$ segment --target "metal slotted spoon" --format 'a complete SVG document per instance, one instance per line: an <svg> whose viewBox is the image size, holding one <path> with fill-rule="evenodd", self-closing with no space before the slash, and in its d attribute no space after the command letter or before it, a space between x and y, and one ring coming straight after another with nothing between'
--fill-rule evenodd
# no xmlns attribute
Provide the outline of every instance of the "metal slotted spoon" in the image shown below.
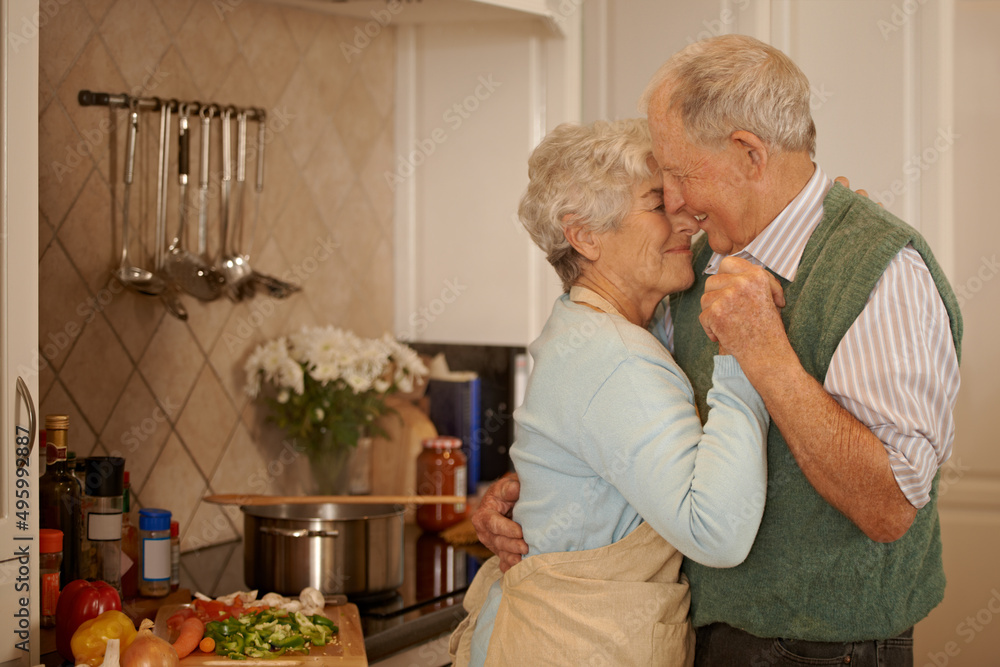
<svg viewBox="0 0 1000 667"><path fill-rule="evenodd" d="M221 206L220 235L220 256L218 269L225 279L227 297L234 301L241 301L246 293L243 284L252 276L252 271L241 256L231 250L229 235L229 203L232 178L232 149L230 120L233 108L226 108L221 112L222 154L222 164L223 168Z"/></svg>
<svg viewBox="0 0 1000 667"><path fill-rule="evenodd" d="M159 161L157 177L157 186L155 248L155 266L157 274L167 275L165 269L166 211L167 201L170 130L170 119L173 106L177 104L176 100L168 101L161 101ZM159 295L168 312L179 319L187 320L188 314L181 300L177 286L168 280L164 289Z"/></svg>
<svg viewBox="0 0 1000 667"><path fill-rule="evenodd" d="M184 249L183 245L185 236L188 210L187 193L190 160L189 105L184 103L179 110L179 133L178 178L180 203L177 233L167 250L165 269L171 280L187 293L203 301L212 301L220 296L223 277L201 257Z"/></svg>

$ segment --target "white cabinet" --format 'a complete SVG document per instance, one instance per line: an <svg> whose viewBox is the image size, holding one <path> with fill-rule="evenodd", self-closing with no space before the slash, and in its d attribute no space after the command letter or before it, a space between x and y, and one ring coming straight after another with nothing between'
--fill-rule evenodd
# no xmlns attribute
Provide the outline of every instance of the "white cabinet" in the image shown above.
<svg viewBox="0 0 1000 667"><path fill-rule="evenodd" d="M38 359L38 248L37 213L38 137L37 128L38 72L38 0L4 0L0 5L1 44L0 49L0 143L3 152L0 167L0 427L3 435L0 444L0 667L33 665L39 662L38 632L39 624L37 425ZM35 431L34 442L29 442L28 431Z"/></svg>
<svg viewBox="0 0 1000 667"><path fill-rule="evenodd" d="M527 183L527 157L548 130L563 121L579 120L581 55L579 3L566 1L542 22L533 16L503 20L428 23L399 26L397 32L396 128L394 170L381 175L395 191L395 334L403 340L525 346L538 335L556 297L562 291L554 272L516 219L518 201Z"/></svg>

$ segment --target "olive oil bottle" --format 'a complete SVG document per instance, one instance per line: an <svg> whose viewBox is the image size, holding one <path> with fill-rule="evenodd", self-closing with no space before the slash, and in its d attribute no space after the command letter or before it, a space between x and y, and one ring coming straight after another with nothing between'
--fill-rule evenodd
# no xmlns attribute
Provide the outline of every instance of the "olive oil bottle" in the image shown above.
<svg viewBox="0 0 1000 667"><path fill-rule="evenodd" d="M48 453L46 473L39 479L40 528L51 528L63 531L63 557L60 574L60 588L79 577L79 554L82 525L81 487L77 479L67 467L67 435L69 420L68 415L47 415L45 420Z"/></svg>

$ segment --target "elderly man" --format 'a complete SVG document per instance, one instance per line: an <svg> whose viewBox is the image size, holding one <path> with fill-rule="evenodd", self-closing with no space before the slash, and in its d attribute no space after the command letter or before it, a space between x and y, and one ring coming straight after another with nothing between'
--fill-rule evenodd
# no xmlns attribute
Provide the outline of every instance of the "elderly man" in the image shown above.
<svg viewBox="0 0 1000 667"><path fill-rule="evenodd" d="M912 665L912 626L942 600L944 585L937 507L937 470L951 454L962 322L955 296L925 241L912 228L861 196L833 183L813 160L816 132L810 114L808 80L795 64L777 49L745 36L729 35L695 43L673 56L655 75L639 103L648 116L670 216L693 218L706 233L694 253L696 284L672 301L658 333L692 381L703 419L716 340L735 356L766 403L773 421L768 437L768 497L744 499L747 513L765 502L763 520L748 559L733 569L714 569L686 562L692 590L692 619L698 630L696 665L795 664ZM510 567L526 550L516 525L504 518L519 494L515 478L494 484L474 518L480 537ZM775 308L768 285L774 276L784 288L786 307Z"/></svg>

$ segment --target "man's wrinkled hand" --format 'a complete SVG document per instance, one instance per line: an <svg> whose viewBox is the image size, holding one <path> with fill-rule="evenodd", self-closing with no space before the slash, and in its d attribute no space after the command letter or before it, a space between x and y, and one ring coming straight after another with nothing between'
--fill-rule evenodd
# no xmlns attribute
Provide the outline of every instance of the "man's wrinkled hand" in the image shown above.
<svg viewBox="0 0 1000 667"><path fill-rule="evenodd" d="M523 555L528 553L528 544L524 541L521 526L511 519L513 507L519 497L520 487L517 475L512 473L503 477L489 487L471 520L480 541L500 558L500 569L504 572L521 561Z"/></svg>
<svg viewBox="0 0 1000 667"><path fill-rule="evenodd" d="M770 272L743 259L728 256L721 261L718 274L707 279L705 291L701 300L702 312L699 319L709 338L722 344L727 352L735 356L746 369L748 363L756 361L764 363L790 351L779 310L785 303L783 291L779 282Z"/></svg>

